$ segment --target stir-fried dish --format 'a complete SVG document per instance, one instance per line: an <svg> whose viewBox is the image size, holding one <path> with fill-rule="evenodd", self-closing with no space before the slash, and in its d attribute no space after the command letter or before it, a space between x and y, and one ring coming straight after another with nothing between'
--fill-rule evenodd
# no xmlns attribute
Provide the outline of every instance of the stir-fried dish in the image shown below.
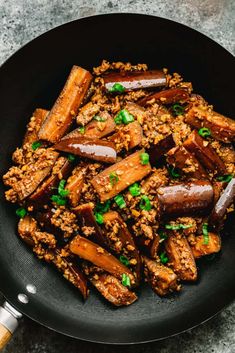
<svg viewBox="0 0 235 353"><path fill-rule="evenodd" d="M147 281L157 295L162 296L180 290L183 282L198 280L197 262L199 258L220 252L221 246L220 232L228 213L233 211L235 192L235 153L232 143L235 139L235 121L218 113L199 95L192 92L192 84L184 81L178 73L169 74L167 69L150 71L145 64L132 65L128 63L103 61L101 66L94 68L92 74L81 67L73 66L64 87L50 110L36 109L28 124L22 145L12 154L13 165L3 177L4 183L8 188L5 194L7 201L18 204L16 213L19 217L18 232L20 237L40 259L52 264L79 290L84 298L88 297L90 287L95 287L108 301L117 306L130 305L138 299L134 289Z"/></svg>

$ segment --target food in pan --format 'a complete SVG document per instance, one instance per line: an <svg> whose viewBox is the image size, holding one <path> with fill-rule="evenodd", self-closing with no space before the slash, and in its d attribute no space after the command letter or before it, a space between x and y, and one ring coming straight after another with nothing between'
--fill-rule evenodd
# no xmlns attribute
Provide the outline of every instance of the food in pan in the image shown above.
<svg viewBox="0 0 235 353"><path fill-rule="evenodd" d="M94 287L108 301L116 306L130 305L138 299L135 290L146 281L157 295L164 296L180 290L185 281L195 282L198 278L197 260L202 257L217 253L221 250L221 239L219 233L229 212L233 212L235 193L235 152L232 144L235 139L235 121L218 113L202 97L194 93L190 82L184 82L179 73L169 74L167 70L149 70L146 64L132 65L128 63L103 61L99 67L94 68L93 73L74 65L65 84L51 110L36 109L27 126L22 146L16 149L12 157L14 164L2 178L8 189L5 194L7 200L18 205L16 213L19 217L18 234L40 259L54 265L81 293L84 299L88 298L90 288Z"/></svg>

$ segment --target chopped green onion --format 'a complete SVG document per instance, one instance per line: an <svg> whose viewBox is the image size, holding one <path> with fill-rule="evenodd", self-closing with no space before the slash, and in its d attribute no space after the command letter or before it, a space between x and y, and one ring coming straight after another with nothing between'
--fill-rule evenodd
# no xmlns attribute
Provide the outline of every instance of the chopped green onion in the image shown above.
<svg viewBox="0 0 235 353"><path fill-rule="evenodd" d="M166 229L171 230L176 230L187 229L193 226L191 225L193 224L186 225L180 224L176 225L166 224L165 227Z"/></svg>
<svg viewBox="0 0 235 353"><path fill-rule="evenodd" d="M119 83L115 83L109 90L109 92L113 93L117 92L119 93L123 93L125 91L125 87Z"/></svg>
<svg viewBox="0 0 235 353"><path fill-rule="evenodd" d="M220 176L216 178L218 181L226 182L227 183L231 181L233 177L233 175L231 174L226 175Z"/></svg>
<svg viewBox="0 0 235 353"><path fill-rule="evenodd" d="M21 207L16 210L16 215L20 217L20 218L24 218L26 216L27 212L25 208Z"/></svg>
<svg viewBox="0 0 235 353"><path fill-rule="evenodd" d="M173 179L175 179L180 177L179 169L171 165L168 166L168 171L170 175Z"/></svg>
<svg viewBox="0 0 235 353"><path fill-rule="evenodd" d="M64 206L66 203L66 198L65 200L62 196L58 195L52 195L51 198L51 200L60 206Z"/></svg>
<svg viewBox="0 0 235 353"><path fill-rule="evenodd" d="M203 235L204 239L203 244L208 245L209 241L208 227L208 223L203 223L202 228Z"/></svg>
<svg viewBox="0 0 235 353"><path fill-rule="evenodd" d="M64 197L68 196L69 192L69 190L65 190L64 188L66 181L67 180L63 179L59 182L58 190L58 194L62 197L64 198Z"/></svg>
<svg viewBox="0 0 235 353"><path fill-rule="evenodd" d="M114 197L114 200L119 207L120 209L121 207L121 209L126 207L126 203L122 195L118 195Z"/></svg>
<svg viewBox="0 0 235 353"><path fill-rule="evenodd" d="M122 263L126 266L129 266L130 265L129 261L124 255L120 255L119 259L121 263Z"/></svg>
<svg viewBox="0 0 235 353"><path fill-rule="evenodd" d="M159 231L159 233L158 233L161 239L165 239L163 240L167 239L168 235L163 231Z"/></svg>
<svg viewBox="0 0 235 353"><path fill-rule="evenodd" d="M98 203L95 208L95 212L102 214L108 212L110 208L111 200L108 200L104 203Z"/></svg>
<svg viewBox="0 0 235 353"><path fill-rule="evenodd" d="M160 260L162 264L166 264L169 260L167 256L166 257L166 252L162 252L160 255Z"/></svg>
<svg viewBox="0 0 235 353"><path fill-rule="evenodd" d="M131 195L134 196L139 196L141 192L141 189L139 185L137 184L139 183L135 183L131 185L131 187L130 185L128 189Z"/></svg>
<svg viewBox="0 0 235 353"><path fill-rule="evenodd" d="M103 224L104 221L103 216L102 214L97 212L96 214L95 212L95 219L98 224Z"/></svg>
<svg viewBox="0 0 235 353"><path fill-rule="evenodd" d="M76 157L72 154L68 154L68 156L67 157L70 162L71 162L75 161Z"/></svg>
<svg viewBox="0 0 235 353"><path fill-rule="evenodd" d="M185 109L184 108L183 106L177 103L173 105L172 108L173 114L176 116L181 115L183 114Z"/></svg>
<svg viewBox="0 0 235 353"><path fill-rule="evenodd" d="M130 278L127 274L123 273L122 276L122 284L127 287L128 285L129 287L131 283L130 282Z"/></svg>
<svg viewBox="0 0 235 353"><path fill-rule="evenodd" d="M42 142L38 141L36 141L32 143L32 146L31 146L34 151L42 145Z"/></svg>
<svg viewBox="0 0 235 353"><path fill-rule="evenodd" d="M114 120L116 124L120 124L125 123L123 124L128 124L134 121L134 119L133 115L132 115L125 109L124 109L120 111L116 116Z"/></svg>
<svg viewBox="0 0 235 353"><path fill-rule="evenodd" d="M141 210L143 210L150 211L151 209L151 203L148 197L149 196L143 195L141 198L139 206Z"/></svg>
<svg viewBox="0 0 235 353"><path fill-rule="evenodd" d="M81 126L83 127L79 127L78 129L81 134L84 134L85 132L85 127Z"/></svg>
<svg viewBox="0 0 235 353"><path fill-rule="evenodd" d="M92 119L99 122L105 122L107 119L103 117L97 116L96 116Z"/></svg>
<svg viewBox="0 0 235 353"><path fill-rule="evenodd" d="M141 164L143 165L147 165L149 162L149 154L147 153L141 153L140 156Z"/></svg>
<svg viewBox="0 0 235 353"><path fill-rule="evenodd" d="M206 128L207 127L203 127L198 130L198 134L203 137L207 137L211 136L211 132L210 129Z"/></svg>
<svg viewBox="0 0 235 353"><path fill-rule="evenodd" d="M109 177L110 183L112 186L116 184L117 183L119 179L117 173L115 172L111 172L113 173L110 173Z"/></svg>

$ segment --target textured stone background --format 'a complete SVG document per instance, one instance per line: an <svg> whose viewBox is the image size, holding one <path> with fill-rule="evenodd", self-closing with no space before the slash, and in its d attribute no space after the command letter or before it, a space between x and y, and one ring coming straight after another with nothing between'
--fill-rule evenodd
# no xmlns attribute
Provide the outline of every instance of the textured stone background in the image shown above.
<svg viewBox="0 0 235 353"><path fill-rule="evenodd" d="M185 24L197 29L217 41L235 55L235 0L229 0L108 0L10 0L0 0L0 64L5 61L8 57L24 44L44 32L56 26L80 17L110 12L129 12L146 13L168 18ZM147 345L116 347L86 343L65 337L40 326L28 319L23 319L13 339L5 349L3 353L73 353L77 352L88 353L173 353L177 352L192 353L204 352L209 353L235 353L235 303L210 321L188 332L161 342L152 343Z"/></svg>

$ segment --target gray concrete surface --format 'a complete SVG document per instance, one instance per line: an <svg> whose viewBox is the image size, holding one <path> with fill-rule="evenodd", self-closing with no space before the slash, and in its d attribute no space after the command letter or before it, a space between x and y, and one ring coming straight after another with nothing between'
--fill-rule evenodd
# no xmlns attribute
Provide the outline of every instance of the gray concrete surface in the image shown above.
<svg viewBox="0 0 235 353"><path fill-rule="evenodd" d="M235 55L235 0L229 0L108 0L6 0L0 0L0 64L24 44L47 30L71 20L84 16L112 12L134 12L151 14L172 19L197 29L217 41ZM126 347L113 347L86 343L65 337L40 326L28 319L23 319L20 326L13 339L5 349L4 353L96 353L182 353L205 353L235 353L235 348L235 303L208 322L188 332L161 342L145 345ZM4 300L0 295L0 301Z"/></svg>

